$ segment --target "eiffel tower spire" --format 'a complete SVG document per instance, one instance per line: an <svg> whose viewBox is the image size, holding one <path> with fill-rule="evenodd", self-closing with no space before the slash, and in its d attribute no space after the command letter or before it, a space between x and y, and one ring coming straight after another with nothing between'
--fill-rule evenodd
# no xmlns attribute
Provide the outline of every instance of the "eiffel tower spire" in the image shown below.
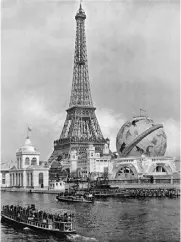
<svg viewBox="0 0 181 242"><path fill-rule="evenodd" d="M73 80L72 85L72 89L69 107L71 107L77 105L89 106L93 106L90 88L88 69L87 53L86 44L85 27L85 23L86 15L82 7L81 3L80 2L80 7L75 17L76 21L76 35L75 48L74 63Z"/></svg>
<svg viewBox="0 0 181 242"><path fill-rule="evenodd" d="M96 108L93 105L91 94L88 71L87 51L86 47L85 24L86 15L80 3L80 7L75 16L76 24L76 30L75 49L74 62L73 77L71 94L69 106L67 110L67 116L60 136L59 140L54 141L54 151L49 159L49 163L57 157L61 157L65 158L69 157L69 153L71 149L77 150L79 154L85 154L89 144L94 144L96 151L102 153L104 145L106 141L103 136L97 119L95 113Z"/></svg>

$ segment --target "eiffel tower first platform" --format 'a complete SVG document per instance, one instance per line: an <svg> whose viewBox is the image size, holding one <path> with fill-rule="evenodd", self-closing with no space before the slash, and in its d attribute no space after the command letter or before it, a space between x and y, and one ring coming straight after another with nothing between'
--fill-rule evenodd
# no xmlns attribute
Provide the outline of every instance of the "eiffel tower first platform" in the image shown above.
<svg viewBox="0 0 181 242"><path fill-rule="evenodd" d="M80 3L80 7L75 17L76 23L76 32L75 49L74 62L73 77L72 88L69 106L67 110L67 115L60 138L54 142L54 150L48 161L50 165L54 160L69 159L69 155L71 150L76 150L79 157L85 154L89 144L95 145L95 150L101 154L102 154L104 145L110 140L104 138L97 119L95 113L96 108L93 105L91 94L89 79L88 69L87 52L86 46L85 23L86 15Z"/></svg>

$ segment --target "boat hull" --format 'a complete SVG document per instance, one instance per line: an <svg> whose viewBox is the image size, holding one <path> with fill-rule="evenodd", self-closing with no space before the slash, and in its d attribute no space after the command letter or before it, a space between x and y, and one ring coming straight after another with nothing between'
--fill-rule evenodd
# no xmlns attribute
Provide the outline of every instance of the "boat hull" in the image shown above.
<svg viewBox="0 0 181 242"><path fill-rule="evenodd" d="M40 227L30 224L22 222L17 221L5 215L1 214L1 221L4 222L5 222L14 226L14 227L21 228L19 227L23 228L28 227L28 228L42 232L44 232L56 235L57 236L62 236L60 237L65 236L71 234L76 234L76 231L75 230L69 231L59 231L51 229L47 229L42 227Z"/></svg>

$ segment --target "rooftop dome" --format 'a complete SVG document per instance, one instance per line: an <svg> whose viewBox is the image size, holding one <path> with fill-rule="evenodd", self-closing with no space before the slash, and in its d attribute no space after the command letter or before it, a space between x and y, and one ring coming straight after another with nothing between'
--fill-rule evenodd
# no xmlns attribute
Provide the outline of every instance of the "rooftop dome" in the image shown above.
<svg viewBox="0 0 181 242"><path fill-rule="evenodd" d="M25 144L16 152L28 152L33 153L37 152L36 148L33 146L29 137L28 135L25 141Z"/></svg>

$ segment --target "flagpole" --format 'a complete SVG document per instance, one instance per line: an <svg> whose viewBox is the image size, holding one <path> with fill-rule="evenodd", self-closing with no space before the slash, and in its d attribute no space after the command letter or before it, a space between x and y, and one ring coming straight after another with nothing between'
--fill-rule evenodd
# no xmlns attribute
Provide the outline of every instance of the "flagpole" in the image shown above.
<svg viewBox="0 0 181 242"><path fill-rule="evenodd" d="M28 127L27 132L27 138L29 138L30 137L29 132L33 131Z"/></svg>
<svg viewBox="0 0 181 242"><path fill-rule="evenodd" d="M29 138L29 131L27 127L27 138Z"/></svg>

